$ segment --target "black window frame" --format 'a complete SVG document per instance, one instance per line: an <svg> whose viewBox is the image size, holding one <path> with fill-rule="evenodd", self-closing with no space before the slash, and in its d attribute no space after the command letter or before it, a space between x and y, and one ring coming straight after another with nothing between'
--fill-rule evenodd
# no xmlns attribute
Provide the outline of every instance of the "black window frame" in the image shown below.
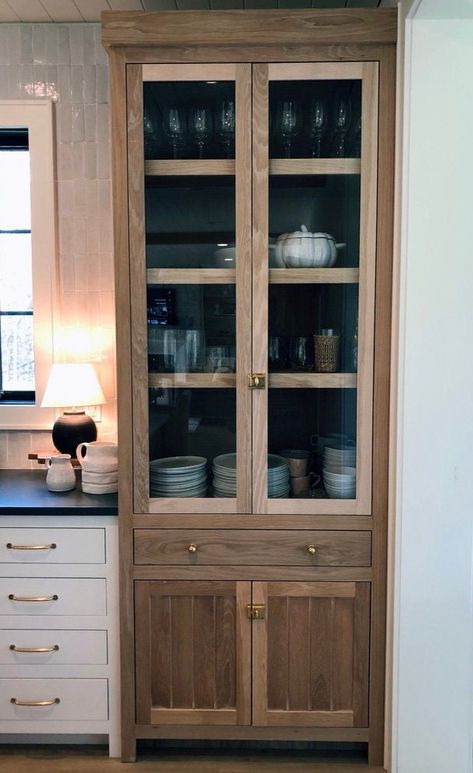
<svg viewBox="0 0 473 773"><path fill-rule="evenodd" d="M10 316L33 316L33 310L2 311L0 308L0 404L34 404L36 395L35 390L4 390L2 380L2 363L1 334L2 318ZM10 128L6 129L0 129L0 152L5 151L20 150L29 151L28 129L24 128ZM0 234L31 234L31 229L0 229Z"/></svg>

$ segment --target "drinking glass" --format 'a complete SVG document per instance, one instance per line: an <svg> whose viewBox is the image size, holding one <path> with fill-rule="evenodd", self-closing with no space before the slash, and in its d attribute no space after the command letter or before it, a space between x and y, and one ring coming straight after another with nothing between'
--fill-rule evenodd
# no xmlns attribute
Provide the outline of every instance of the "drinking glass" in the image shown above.
<svg viewBox="0 0 473 773"><path fill-rule="evenodd" d="M145 159L152 159L156 148L156 141L157 139L156 134L155 117L152 108L148 105L144 107L143 120L144 150Z"/></svg>
<svg viewBox="0 0 473 773"><path fill-rule="evenodd" d="M223 100L218 106L215 115L215 130L223 145L226 158L231 158L235 132L235 105L233 100Z"/></svg>
<svg viewBox="0 0 473 773"><path fill-rule="evenodd" d="M202 330L196 329L187 329L185 333L186 361L186 373L199 372L203 370L204 350L204 334Z"/></svg>
<svg viewBox="0 0 473 773"><path fill-rule="evenodd" d="M276 130L281 136L284 148L284 152L285 158L291 158L291 148L293 140L299 133L301 126L301 116L299 108L295 101L291 100L287 100L278 102L276 120Z"/></svg>
<svg viewBox="0 0 473 773"><path fill-rule="evenodd" d="M327 128L328 122L328 112L326 100L320 97L316 97L311 103L309 115L309 135L312 141L312 147L311 154L313 158L321 158L321 152L322 140Z"/></svg>
<svg viewBox="0 0 473 773"><path fill-rule="evenodd" d="M212 132L212 118L210 110L204 107L196 107L191 109L189 120L189 132L198 149L198 158L201 159L204 157L204 149Z"/></svg>
<svg viewBox="0 0 473 773"><path fill-rule="evenodd" d="M345 157L345 139L351 123L351 103L349 97L342 92L336 96L334 107L334 134L332 146L332 156L337 157Z"/></svg>
<svg viewBox="0 0 473 773"><path fill-rule="evenodd" d="M187 129L185 112L182 108L176 107L169 107L164 111L163 128L165 133L172 147L173 159L178 159L182 151L185 141Z"/></svg>
<svg viewBox="0 0 473 773"><path fill-rule="evenodd" d="M287 357L286 348L283 339L279 337L269 337L268 356L270 370L275 371L281 370L286 367L287 361Z"/></svg>
<svg viewBox="0 0 473 773"><path fill-rule="evenodd" d="M308 337L296 337L290 340L290 359L291 367L297 370L307 370L309 366L308 345Z"/></svg>

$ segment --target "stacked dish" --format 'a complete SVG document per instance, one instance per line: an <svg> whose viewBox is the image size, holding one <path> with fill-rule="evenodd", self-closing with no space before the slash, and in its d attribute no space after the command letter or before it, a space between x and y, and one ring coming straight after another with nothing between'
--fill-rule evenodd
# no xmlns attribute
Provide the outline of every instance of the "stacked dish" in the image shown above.
<svg viewBox="0 0 473 773"><path fill-rule="evenodd" d="M268 498L287 498L289 495L290 487L289 478L290 480L289 468L286 459L281 456L273 454L268 454Z"/></svg>
<svg viewBox="0 0 473 773"><path fill-rule="evenodd" d="M213 482L214 496L219 497L236 498L236 453L227 453L215 457L213 461Z"/></svg>
<svg viewBox="0 0 473 773"><path fill-rule="evenodd" d="M152 497L205 497L207 493L207 459L199 456L175 456L155 460L150 463L150 493Z"/></svg>
<svg viewBox="0 0 473 773"><path fill-rule="evenodd" d="M356 492L356 446L345 444L334 444L324 448L323 467L323 476L325 488L330 498L344 498L351 499L355 498Z"/></svg>

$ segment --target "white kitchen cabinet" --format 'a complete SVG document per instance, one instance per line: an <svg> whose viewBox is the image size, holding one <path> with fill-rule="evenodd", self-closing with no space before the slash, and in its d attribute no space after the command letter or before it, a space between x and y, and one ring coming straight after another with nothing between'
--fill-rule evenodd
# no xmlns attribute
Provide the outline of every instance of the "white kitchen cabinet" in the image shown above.
<svg viewBox="0 0 473 773"><path fill-rule="evenodd" d="M117 525L115 516L23 516L1 516L0 528L0 742L14 735L19 741L22 734L44 734L45 740L62 735L108 735L110 756L120 756L119 689Z"/></svg>

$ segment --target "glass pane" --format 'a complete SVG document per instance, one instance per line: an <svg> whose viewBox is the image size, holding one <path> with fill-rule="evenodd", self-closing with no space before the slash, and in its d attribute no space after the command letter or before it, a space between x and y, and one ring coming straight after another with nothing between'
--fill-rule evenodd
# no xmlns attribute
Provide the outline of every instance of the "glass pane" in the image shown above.
<svg viewBox="0 0 473 773"><path fill-rule="evenodd" d="M236 398L234 390L214 388L183 388L163 387L149 389L150 453L150 492L152 497L195 497L199 498L215 496L236 497Z"/></svg>
<svg viewBox="0 0 473 773"><path fill-rule="evenodd" d="M277 270L270 273L268 367L271 374L268 415L269 452L281 458L273 460L274 471L268 473L268 497L277 497L353 499L356 495L357 390L360 240L360 166L361 132L361 82L354 81L307 81L275 82L270 84L270 158L284 160L270 165L269 200L269 227L270 267ZM352 159L340 164L338 159Z"/></svg>
<svg viewBox="0 0 473 773"><path fill-rule="evenodd" d="M222 285L148 285L148 362L150 372L175 373L233 373L235 369L236 346L235 285Z"/></svg>
<svg viewBox="0 0 473 773"><path fill-rule="evenodd" d="M0 154L0 180L4 183L0 185L0 230L29 230L31 226L30 191L30 160L28 151L2 150Z"/></svg>
<svg viewBox="0 0 473 773"><path fill-rule="evenodd" d="M147 263L148 268L235 268L235 181L233 176L150 176L146 178L145 200Z"/></svg>
<svg viewBox="0 0 473 773"><path fill-rule="evenodd" d="M2 382L2 390L7 391L35 391L34 375L33 330L33 315L16 315L10 316L0 315Z"/></svg>
<svg viewBox="0 0 473 773"><path fill-rule="evenodd" d="M279 81L270 83L270 158L305 158L344 157L359 158L361 149L361 81L311 81Z"/></svg>
<svg viewBox="0 0 473 773"><path fill-rule="evenodd" d="M145 159L179 159L208 158L219 159L235 157L235 91L233 82L212 82L149 82L144 84L144 135Z"/></svg>
<svg viewBox="0 0 473 773"><path fill-rule="evenodd" d="M272 388L269 393L269 452L285 459L288 466L290 490L289 496L299 498L356 498L355 456L356 452L356 389L286 389ZM277 482L272 482L269 475L269 496L278 496Z"/></svg>
<svg viewBox="0 0 473 773"><path fill-rule="evenodd" d="M31 246L31 234L0 234L0 311L32 311L32 269Z"/></svg>

